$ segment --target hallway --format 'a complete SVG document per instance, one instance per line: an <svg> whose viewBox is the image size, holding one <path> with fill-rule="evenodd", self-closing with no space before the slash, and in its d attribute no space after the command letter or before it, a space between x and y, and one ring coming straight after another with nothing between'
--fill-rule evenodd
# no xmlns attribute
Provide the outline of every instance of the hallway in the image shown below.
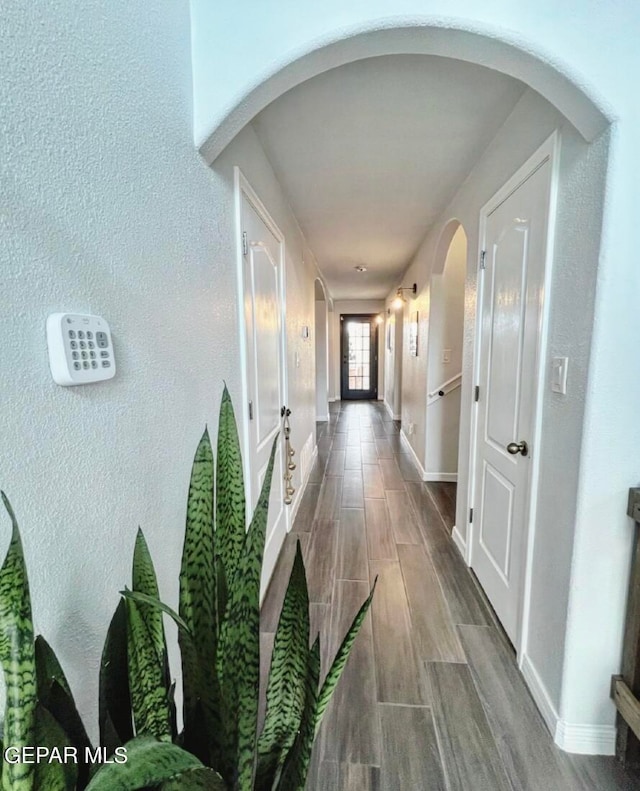
<svg viewBox="0 0 640 791"><path fill-rule="evenodd" d="M337 647L336 635L342 635L377 575L378 585L370 615L365 622L317 738L307 788L311 791L388 791L419 789L458 791L548 791L552 789L630 789L640 787L640 778L624 773L612 758L570 756L556 749L515 665L515 658L450 537L455 509L455 484L423 484L402 443L398 428L379 402L337 402L331 405L331 423L318 425L318 456L292 532L287 538L263 606L261 630L264 676L297 540L305 555L310 596L312 636L320 629L324 672Z"/></svg>

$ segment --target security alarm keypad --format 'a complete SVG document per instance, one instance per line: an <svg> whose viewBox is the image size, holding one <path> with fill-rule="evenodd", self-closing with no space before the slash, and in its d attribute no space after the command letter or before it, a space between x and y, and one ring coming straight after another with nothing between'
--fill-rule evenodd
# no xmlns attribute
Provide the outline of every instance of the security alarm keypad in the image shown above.
<svg viewBox="0 0 640 791"><path fill-rule="evenodd" d="M86 384L111 379L115 374L115 361L109 326L103 318L98 316L78 314L57 313L49 316L47 320L47 340L51 372L55 382L64 386Z"/></svg>

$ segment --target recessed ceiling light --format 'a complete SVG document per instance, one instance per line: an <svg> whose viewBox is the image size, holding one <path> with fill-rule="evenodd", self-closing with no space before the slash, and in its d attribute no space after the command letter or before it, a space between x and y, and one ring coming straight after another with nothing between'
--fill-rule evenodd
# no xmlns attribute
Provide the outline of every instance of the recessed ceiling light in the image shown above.
<svg viewBox="0 0 640 791"><path fill-rule="evenodd" d="M367 271L367 267L360 265L356 265L354 268L357 272L362 273L366 272Z"/></svg>

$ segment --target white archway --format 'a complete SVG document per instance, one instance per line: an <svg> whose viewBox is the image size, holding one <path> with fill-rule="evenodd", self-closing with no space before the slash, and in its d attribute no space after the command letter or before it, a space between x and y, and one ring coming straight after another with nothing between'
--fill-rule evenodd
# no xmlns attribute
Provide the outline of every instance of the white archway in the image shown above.
<svg viewBox="0 0 640 791"><path fill-rule="evenodd" d="M589 143L607 128L611 120L582 88L559 70L556 64L505 38L504 31L478 30L477 26L466 28L451 26L441 19L418 18L399 26L398 19L373 23L367 28L342 29L320 42L316 41L307 52L287 57L269 67L253 81L253 87L220 112L220 106L212 106L206 90L212 76L207 73L207 49L202 35L194 40L195 139L201 154L209 163L215 160L237 133L270 103L294 87L324 72L357 60L385 55L422 54L452 58L484 66L517 79L535 90L560 111Z"/></svg>

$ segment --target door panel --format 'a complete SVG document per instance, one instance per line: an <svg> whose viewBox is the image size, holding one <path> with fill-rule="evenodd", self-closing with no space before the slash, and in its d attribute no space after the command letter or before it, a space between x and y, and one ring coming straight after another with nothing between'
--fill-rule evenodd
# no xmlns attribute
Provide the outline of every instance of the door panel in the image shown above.
<svg viewBox="0 0 640 791"><path fill-rule="evenodd" d="M341 315L341 322L341 396L342 400L357 399L377 399L377 356L378 348L377 325L374 315Z"/></svg>
<svg viewBox="0 0 640 791"><path fill-rule="evenodd" d="M250 408L248 427L248 457L246 461L249 477L251 512L255 508L265 475L273 442L281 426L280 408L285 403L283 370L282 309L282 255L281 244L260 216L246 195L242 193L242 232L246 234L246 251L243 257L244 267L244 296L247 356L247 383ZM267 542L276 530L286 530L286 510L284 504L282 443L278 440L271 488Z"/></svg>
<svg viewBox="0 0 640 791"><path fill-rule="evenodd" d="M524 440L530 448L534 428L539 346L541 326L551 178L551 160L547 160L528 175L513 192L485 218L482 230L485 251L485 269L481 271L479 362L480 399L477 412L474 510L471 565L512 642L519 644L521 605L530 495L531 453L509 452L507 446Z"/></svg>

